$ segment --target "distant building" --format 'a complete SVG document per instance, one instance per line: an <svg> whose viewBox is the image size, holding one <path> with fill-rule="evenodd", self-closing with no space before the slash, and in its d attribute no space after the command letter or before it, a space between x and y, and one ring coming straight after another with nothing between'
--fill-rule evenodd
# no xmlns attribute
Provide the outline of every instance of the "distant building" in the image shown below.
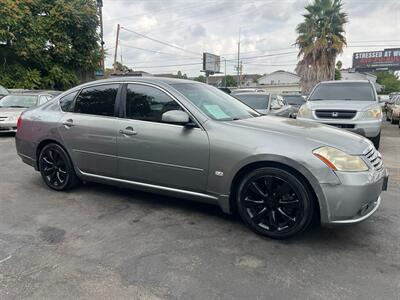
<svg viewBox="0 0 400 300"><path fill-rule="evenodd" d="M265 75L258 79L258 86L261 87L269 92L284 94L289 93L301 93L300 85L299 84L300 78L297 74L287 71L279 70L269 74L265 74Z"/></svg>
<svg viewBox="0 0 400 300"><path fill-rule="evenodd" d="M377 78L377 76L371 73L363 72L357 72L353 70L355 69L342 69L341 72L342 80L369 80L374 83L376 89L379 94L383 88L383 86L376 82Z"/></svg>

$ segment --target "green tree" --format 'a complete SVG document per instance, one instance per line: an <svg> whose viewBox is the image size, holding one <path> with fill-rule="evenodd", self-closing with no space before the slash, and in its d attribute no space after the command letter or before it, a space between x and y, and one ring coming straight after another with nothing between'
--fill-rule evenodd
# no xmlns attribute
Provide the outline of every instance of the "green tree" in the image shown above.
<svg viewBox="0 0 400 300"><path fill-rule="evenodd" d="M343 48L346 44L346 40L344 34L344 25L347 21L347 14L342 11L342 4L341 0L314 0L313 3L305 7L304 21L298 25L296 29L298 36L295 43L299 48L299 52L298 57L302 59L297 63L296 71L301 77L300 84L304 93L308 93L315 84L321 81L333 79L335 67L335 61L338 54L342 53Z"/></svg>
<svg viewBox="0 0 400 300"><path fill-rule="evenodd" d="M230 75L226 75L226 86L228 87L232 87L237 86L237 82L235 78L234 77ZM224 80L223 78L222 85L224 86L225 83Z"/></svg>
<svg viewBox="0 0 400 300"><path fill-rule="evenodd" d="M400 92L400 81L398 77L394 74L390 72L386 71L381 71L383 72L378 72L377 77L377 82L382 85L384 86L383 93L387 94L393 92Z"/></svg>
<svg viewBox="0 0 400 300"><path fill-rule="evenodd" d="M186 74L182 74L182 72L180 71L178 71L176 77L176 78L183 79L187 79L187 75Z"/></svg>
<svg viewBox="0 0 400 300"><path fill-rule="evenodd" d="M80 78L88 79L93 76L93 72L99 65L101 55L97 30L98 23L96 0L0 0L0 58L1 62L0 71L0 83L10 88L47 88L66 89L78 83Z"/></svg>
<svg viewBox="0 0 400 300"><path fill-rule="evenodd" d="M192 79L195 81L201 82L205 83L206 81L206 80L205 76L201 75L198 76Z"/></svg>
<svg viewBox="0 0 400 300"><path fill-rule="evenodd" d="M335 68L334 80L340 80L342 79L341 70L337 68Z"/></svg>

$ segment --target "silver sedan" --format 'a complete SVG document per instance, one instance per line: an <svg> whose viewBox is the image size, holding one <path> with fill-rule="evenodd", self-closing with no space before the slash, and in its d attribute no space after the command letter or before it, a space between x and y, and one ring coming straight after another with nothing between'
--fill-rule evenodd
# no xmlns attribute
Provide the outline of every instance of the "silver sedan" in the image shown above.
<svg viewBox="0 0 400 300"><path fill-rule="evenodd" d="M256 232L274 238L285 238L305 230L314 216L318 216L323 225L346 224L360 222L373 214L379 208L381 191L386 189L388 177L380 156L370 141L358 135L320 124L270 116L263 116L241 102L214 87L192 81L162 78L116 78L84 84L69 90L43 106L24 112L20 118L16 138L17 151L22 160L39 171L45 183L52 189L60 191L76 187L81 180L117 185L216 204L226 213L238 212L246 224Z"/></svg>

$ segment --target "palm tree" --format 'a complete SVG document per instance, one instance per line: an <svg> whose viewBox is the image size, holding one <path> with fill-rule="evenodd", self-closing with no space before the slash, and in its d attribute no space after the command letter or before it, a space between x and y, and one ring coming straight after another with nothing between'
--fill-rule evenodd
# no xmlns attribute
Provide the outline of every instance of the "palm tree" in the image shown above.
<svg viewBox="0 0 400 300"><path fill-rule="evenodd" d="M301 58L296 67L296 72L301 76L300 84L304 93L308 93L316 83L325 80L330 80L334 78L335 66L335 61L338 54L342 53L343 48L346 44L346 39L344 36L344 24L347 23L347 14L342 11L342 4L341 0L314 0L313 3L305 7L307 12L304 15L304 21L298 25L296 29L298 36L296 40L296 44L299 48L299 52L298 57Z"/></svg>

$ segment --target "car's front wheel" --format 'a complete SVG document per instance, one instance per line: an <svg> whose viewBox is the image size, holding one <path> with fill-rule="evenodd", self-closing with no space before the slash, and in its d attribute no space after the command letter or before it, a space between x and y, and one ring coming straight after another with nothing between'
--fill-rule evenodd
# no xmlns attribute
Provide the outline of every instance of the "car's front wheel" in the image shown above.
<svg viewBox="0 0 400 300"><path fill-rule="evenodd" d="M40 153L39 158L39 169L43 179L46 184L51 188L58 191L66 190L75 187L79 182L79 180L75 173L72 163L68 155L64 149L59 145L54 143L50 143L43 148Z"/></svg>
<svg viewBox="0 0 400 300"><path fill-rule="evenodd" d="M300 232L307 228L311 221L314 213L313 197L303 180L286 170L274 167L264 167L252 171L243 178L239 186L237 193L237 198L238 212L245 223L254 231L260 234L273 238L280 239L287 238Z"/></svg>

